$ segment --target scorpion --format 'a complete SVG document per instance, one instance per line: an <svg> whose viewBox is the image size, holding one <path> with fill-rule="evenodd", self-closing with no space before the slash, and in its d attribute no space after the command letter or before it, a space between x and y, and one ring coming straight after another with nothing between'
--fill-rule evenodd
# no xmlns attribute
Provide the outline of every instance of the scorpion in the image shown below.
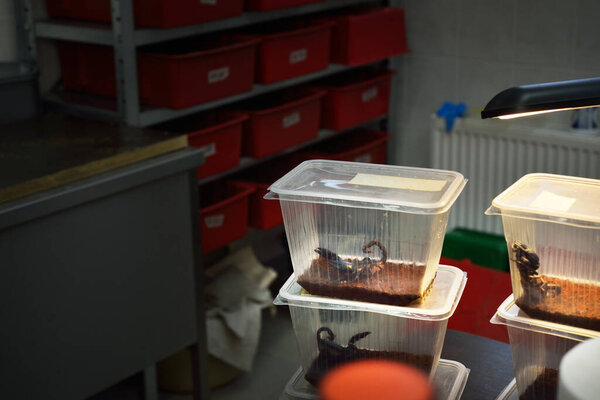
<svg viewBox="0 0 600 400"><path fill-rule="evenodd" d="M327 372L332 369L345 363L365 358L366 356L355 346L355 342L369 335L371 332L363 332L353 335L349 340L347 346L343 346L339 344L335 343L335 336L331 329L327 327L322 327L317 330L317 345L319 353L316 359L312 362L310 367L305 375L305 379L316 387ZM322 332L326 332L326 337L322 337Z"/></svg>
<svg viewBox="0 0 600 400"><path fill-rule="evenodd" d="M561 288L557 285L546 282L537 271L540 265L539 256L523 243L515 240L510 247L514 253L516 265L520 273L522 284L532 287L538 287L540 290L543 297L548 297L553 298L561 294Z"/></svg>
<svg viewBox="0 0 600 400"><path fill-rule="evenodd" d="M373 240L361 246L363 253L374 253L370 250L373 246L377 246L381 252L381 258L378 260L371 259L369 256L357 261L346 261L334 252L324 248L318 247L314 251L322 257L326 258L329 265L341 272L348 273L350 277L356 279L369 274L373 274L381 270L387 259L387 251L383 244L379 241Z"/></svg>

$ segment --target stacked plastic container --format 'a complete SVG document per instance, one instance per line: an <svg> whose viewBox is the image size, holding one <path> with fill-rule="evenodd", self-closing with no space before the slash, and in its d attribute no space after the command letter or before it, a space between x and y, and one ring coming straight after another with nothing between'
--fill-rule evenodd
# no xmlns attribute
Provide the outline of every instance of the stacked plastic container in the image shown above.
<svg viewBox="0 0 600 400"><path fill-rule="evenodd" d="M548 174L530 174L524 176L495 198L486 214L501 215L509 253L510 268L513 294L499 307L491 322L507 325L512 354L517 390L521 399L555 398L556 394L560 361L567 351L580 342L600 335L600 180Z"/></svg>
<svg viewBox="0 0 600 400"><path fill-rule="evenodd" d="M444 400L456 400L460 399L465 387L468 377L470 371L461 363L454 361L441 359L435 374L431 383L437 396L435 399ZM288 382L279 400L296 400L300 399L307 400L317 400L320 398L316 388L305 380L302 367L300 367Z"/></svg>
<svg viewBox="0 0 600 400"><path fill-rule="evenodd" d="M289 306L298 344L304 379L316 387L328 371L343 363L366 358L390 359L410 364L424 371L433 379L439 362L448 320L457 306L466 282L466 274L455 267L438 265L449 211L467 181L461 174L449 171L326 160L310 160L302 163L273 184L266 197L280 201L294 272L280 290L274 303Z"/></svg>

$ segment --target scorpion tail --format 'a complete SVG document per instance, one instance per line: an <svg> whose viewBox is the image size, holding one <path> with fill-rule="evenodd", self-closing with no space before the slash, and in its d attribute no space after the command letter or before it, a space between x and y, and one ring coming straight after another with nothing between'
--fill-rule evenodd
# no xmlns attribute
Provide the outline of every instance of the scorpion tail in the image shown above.
<svg viewBox="0 0 600 400"><path fill-rule="evenodd" d="M388 255L385 247L380 241L374 240L363 245L362 250L365 253L372 253L372 250L369 249L373 247L374 246L376 246L380 249L381 253L381 258L380 262L385 263Z"/></svg>
<svg viewBox="0 0 600 400"><path fill-rule="evenodd" d="M321 338L321 332L326 332L329 340L333 341L335 338L335 336L331 329L327 327L322 327L317 330L317 340L320 340Z"/></svg>

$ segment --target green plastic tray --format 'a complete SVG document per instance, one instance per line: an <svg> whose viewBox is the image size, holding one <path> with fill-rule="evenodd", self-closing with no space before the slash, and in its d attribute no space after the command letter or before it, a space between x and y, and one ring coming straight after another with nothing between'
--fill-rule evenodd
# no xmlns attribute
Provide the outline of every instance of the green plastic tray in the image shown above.
<svg viewBox="0 0 600 400"><path fill-rule="evenodd" d="M442 257L458 260L468 259L474 264L491 268L503 271L509 271L509 264L507 246L504 236L495 235L487 233L473 231L461 228L457 228L445 235L442 253Z"/></svg>

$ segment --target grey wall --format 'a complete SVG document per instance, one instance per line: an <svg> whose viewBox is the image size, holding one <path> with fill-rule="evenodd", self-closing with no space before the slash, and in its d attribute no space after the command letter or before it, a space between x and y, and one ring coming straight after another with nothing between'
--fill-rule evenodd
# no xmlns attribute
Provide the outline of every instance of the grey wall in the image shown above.
<svg viewBox="0 0 600 400"><path fill-rule="evenodd" d="M396 105L398 140L395 145L395 161L404 165L429 166L429 115L435 111L443 101L465 102L473 114L477 113L493 95L501 90L515 85L600 76L600 0L398 0L396 4L405 7L408 41L411 54L400 57L398 82L400 95ZM522 123L558 127L568 127L570 112L562 112L540 117L522 119Z"/></svg>
<svg viewBox="0 0 600 400"><path fill-rule="evenodd" d="M13 0L0 0L0 62L13 62L18 59L17 48L17 42Z"/></svg>

